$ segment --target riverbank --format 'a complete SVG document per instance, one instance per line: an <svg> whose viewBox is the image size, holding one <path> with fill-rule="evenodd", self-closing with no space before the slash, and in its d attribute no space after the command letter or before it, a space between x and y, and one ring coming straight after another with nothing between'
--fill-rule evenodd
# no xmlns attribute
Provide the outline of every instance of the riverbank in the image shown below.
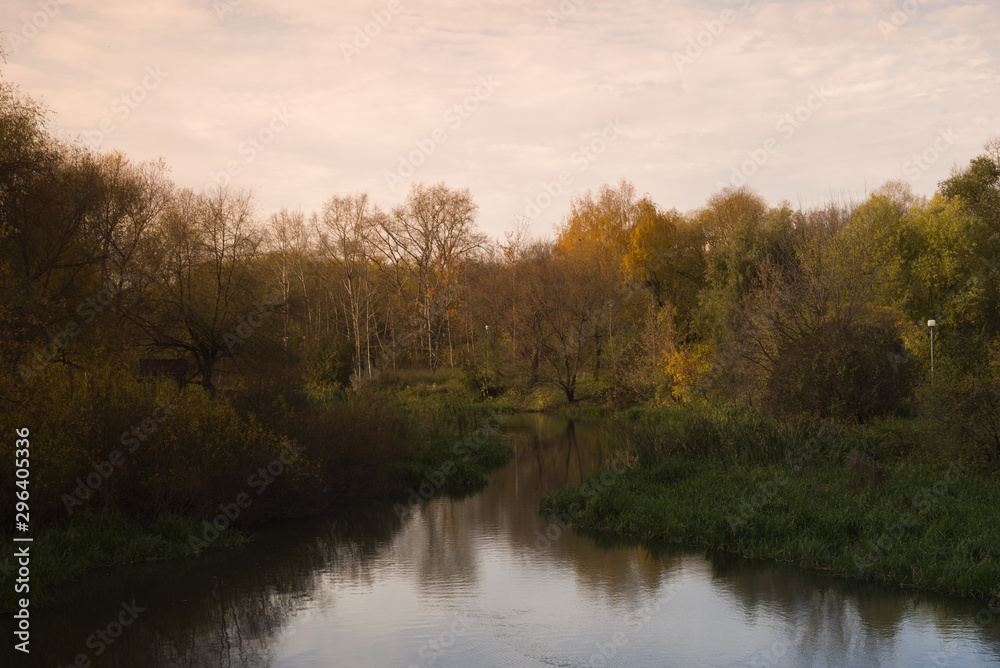
<svg viewBox="0 0 1000 668"><path fill-rule="evenodd" d="M626 454L624 465L596 473L582 485L544 496L539 505L558 525L642 539L701 546L751 557L772 559L852 578L890 583L954 595L988 598L1000 592L1000 516L995 512L1000 482L995 474L953 462L948 465L909 461L902 455L885 465L858 450L871 436L870 429L804 421L780 423L747 411L732 411L724 418L717 413L680 410L636 411L619 415L621 451ZM884 462L892 446L881 441Z"/></svg>
<svg viewBox="0 0 1000 668"><path fill-rule="evenodd" d="M440 391L432 384L401 384L390 378L385 383L365 388L354 396L317 396L289 407L264 422L255 416L242 417L219 398L210 402L197 394L173 400L186 421L201 412L220 422L219 413L237 423L225 435L253 426L260 440L277 441L274 434L285 434L283 449L272 449L266 457L240 461L237 456L216 459L226 468L195 460L159 472L159 485L193 488L188 498L200 501L185 513L181 504L152 512L136 502L131 486L144 470L119 463L116 468L96 466L107 473L101 478L81 476L83 487L77 490L67 481L58 486L67 515L32 525L30 590L16 594L12 586L4 586L0 601L2 610L14 609L17 600L29 593L32 606L43 606L53 600L60 584L83 577L90 571L147 562L198 557L203 551L237 547L253 541L255 529L281 519L323 514L344 503L363 498L390 498L409 505L442 494L460 496L476 492L486 484L486 473L506 463L514 452L499 439L499 418L507 409L466 395ZM0 580L11 584L19 569L10 535L0 535ZM175 420L162 429L156 445L174 445L165 430L190 423ZM213 444L224 453L234 448L236 438Z"/></svg>

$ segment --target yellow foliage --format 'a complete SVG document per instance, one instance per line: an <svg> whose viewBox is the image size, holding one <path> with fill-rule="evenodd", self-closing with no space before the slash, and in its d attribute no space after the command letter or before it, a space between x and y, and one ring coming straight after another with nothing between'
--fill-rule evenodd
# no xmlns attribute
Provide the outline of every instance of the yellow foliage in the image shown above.
<svg viewBox="0 0 1000 668"><path fill-rule="evenodd" d="M595 261L603 268L618 269L629 242L629 235L634 224L637 205L633 186L623 180L616 188L604 184L596 197L589 191L572 202L570 214L558 231L557 247L571 257L586 258L591 261Z"/></svg>
<svg viewBox="0 0 1000 668"><path fill-rule="evenodd" d="M691 402L699 396L700 389L711 368L712 352L711 347L705 344L698 343L679 348L667 355L661 363L661 367L673 398L682 402Z"/></svg>
<svg viewBox="0 0 1000 668"><path fill-rule="evenodd" d="M623 268L627 276L641 283L660 281L670 268L669 252L677 241L677 212L672 212L668 215L660 213L652 203L644 199L638 203L635 223L630 233L628 248L623 258Z"/></svg>

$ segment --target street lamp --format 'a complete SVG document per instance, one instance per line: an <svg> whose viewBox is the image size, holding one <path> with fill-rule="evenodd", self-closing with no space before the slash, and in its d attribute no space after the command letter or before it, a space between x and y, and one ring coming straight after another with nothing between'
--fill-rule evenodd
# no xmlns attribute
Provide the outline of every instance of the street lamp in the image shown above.
<svg viewBox="0 0 1000 668"><path fill-rule="evenodd" d="M936 325L936 320L932 319L927 321L927 325L930 330L930 354L931 384L933 387L934 377L934 329Z"/></svg>

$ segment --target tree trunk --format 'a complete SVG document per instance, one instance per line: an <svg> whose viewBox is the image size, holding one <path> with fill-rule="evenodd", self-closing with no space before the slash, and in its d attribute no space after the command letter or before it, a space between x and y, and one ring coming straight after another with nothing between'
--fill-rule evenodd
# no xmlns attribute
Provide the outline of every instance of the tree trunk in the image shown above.
<svg viewBox="0 0 1000 668"><path fill-rule="evenodd" d="M204 389L209 392L210 397L214 398L216 393L216 388L213 381L215 359L211 356L207 356L199 361L202 374L202 380L201 384Z"/></svg>

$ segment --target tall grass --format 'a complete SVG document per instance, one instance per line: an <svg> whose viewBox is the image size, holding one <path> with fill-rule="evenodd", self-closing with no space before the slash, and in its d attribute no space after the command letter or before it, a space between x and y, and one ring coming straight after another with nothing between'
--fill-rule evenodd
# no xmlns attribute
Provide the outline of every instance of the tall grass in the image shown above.
<svg viewBox="0 0 1000 668"><path fill-rule="evenodd" d="M33 606L44 605L54 600L59 583L76 579L88 571L102 567L141 563L191 556L190 537L201 533L203 527L197 522L172 514L161 515L152 525L145 526L104 505L82 511L75 521L63 527L51 526L34 533L31 551L31 602ZM247 543L248 535L236 528L221 533L214 543L214 547L232 547ZM16 545L5 536L0 549L0 565L16 564L13 554ZM15 607L14 587L4 587L0 596L0 609L11 609Z"/></svg>
<svg viewBox="0 0 1000 668"><path fill-rule="evenodd" d="M809 459L814 462L827 461L841 456L839 441L831 437L838 427L829 422L804 417L780 420L750 408L730 405L689 404L676 407L653 409L631 409L620 414L619 440L636 452L641 465L651 465L670 459L683 459L751 466L757 466L789 461L814 441L820 447L810 448Z"/></svg>
<svg viewBox="0 0 1000 668"><path fill-rule="evenodd" d="M699 545L752 557L771 558L855 578L880 581L964 596L990 597L1000 585L1000 516L995 511L998 482L984 475L968 475L956 481L929 465L901 465L894 473L892 488L880 494L854 492L842 467L826 466L793 472L783 465L772 465L748 469L709 462L670 460L658 464L622 470L605 480L596 496L585 496L581 488L568 488L542 498L541 511L565 516L578 508L572 519L573 527L660 541Z"/></svg>
<svg viewBox="0 0 1000 668"><path fill-rule="evenodd" d="M857 578L877 580L961 595L988 596L1000 586L1000 516L993 510L1000 485L995 469L967 466L960 447L953 443L944 448L934 440L941 432L925 431L923 421L894 419L842 425L806 417L778 419L746 407L701 404L649 410L637 408L618 414L617 445L635 453L635 466L600 475L580 488L568 488L541 499L542 511L571 516L574 527L637 537L700 545L756 557L768 557ZM879 485L857 485L845 463L851 451L891 466Z"/></svg>

